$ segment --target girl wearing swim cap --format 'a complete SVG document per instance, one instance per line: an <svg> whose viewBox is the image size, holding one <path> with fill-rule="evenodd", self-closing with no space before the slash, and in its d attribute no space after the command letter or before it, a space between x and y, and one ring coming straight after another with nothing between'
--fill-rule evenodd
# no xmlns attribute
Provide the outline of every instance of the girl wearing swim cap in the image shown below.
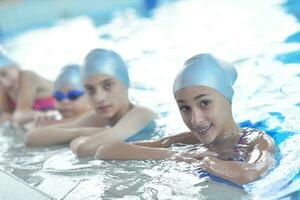
<svg viewBox="0 0 300 200"><path fill-rule="evenodd" d="M73 152L80 156L90 156L94 154L99 146L118 141L124 141L137 134L151 122L156 116L152 111L144 107L135 105L130 102L128 98L129 77L125 63L121 57L114 51L102 49L93 49L86 57L83 65L82 76L83 83L90 105L93 110L78 119L71 122L46 127L38 128L29 132L26 141L27 146L44 146L56 144L60 144L70 142L70 146Z"/></svg>
<svg viewBox="0 0 300 200"><path fill-rule="evenodd" d="M87 98L84 91L80 70L80 66L76 64L72 64L66 66L62 69L54 82L54 87L53 96L55 100L55 108L58 112L53 111L49 112L45 115L37 116L34 122L34 127L48 125L52 124L65 122L73 119L80 116L85 113L91 109Z"/></svg>
<svg viewBox="0 0 300 200"><path fill-rule="evenodd" d="M1 113L0 118L0 122L4 122L8 120L12 120L20 124L24 124L34 119L34 117L38 115L45 114L43 111L51 110L54 106L54 99L52 96L52 83L35 73L31 71L21 70L18 65L9 58L4 51L0 48L0 111Z"/></svg>
<svg viewBox="0 0 300 200"><path fill-rule="evenodd" d="M232 114L232 99L234 91L232 87L237 77L237 73L233 65L222 61L209 54L199 54L186 61L183 70L179 73L175 79L173 87L174 96L177 103L183 120L190 131L161 139L156 141L142 142L127 144L119 142L114 144L102 146L97 150L96 157L100 159L173 159L193 162L194 161L199 163L199 167L212 174L239 184L244 184L255 180L269 168L273 163L273 154L274 144L273 139L262 131L248 128L240 129L234 120ZM167 148L177 144L198 144L198 148L183 152L176 152Z"/></svg>

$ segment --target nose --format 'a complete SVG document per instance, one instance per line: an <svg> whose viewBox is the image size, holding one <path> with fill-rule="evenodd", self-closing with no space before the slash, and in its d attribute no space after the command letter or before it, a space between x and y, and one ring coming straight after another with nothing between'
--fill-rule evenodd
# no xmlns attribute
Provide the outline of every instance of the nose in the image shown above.
<svg viewBox="0 0 300 200"><path fill-rule="evenodd" d="M198 109L194 109L192 112L192 115L191 124L196 127L201 125L202 124L204 120L204 116L203 111L202 111Z"/></svg>
<svg viewBox="0 0 300 200"><path fill-rule="evenodd" d="M60 103L65 105L70 103L70 100L68 98L64 98Z"/></svg>
<svg viewBox="0 0 300 200"><path fill-rule="evenodd" d="M96 92L96 95L95 93L94 98L95 102L99 103L100 104L101 104L107 100L107 93L104 91L100 89L99 88Z"/></svg>

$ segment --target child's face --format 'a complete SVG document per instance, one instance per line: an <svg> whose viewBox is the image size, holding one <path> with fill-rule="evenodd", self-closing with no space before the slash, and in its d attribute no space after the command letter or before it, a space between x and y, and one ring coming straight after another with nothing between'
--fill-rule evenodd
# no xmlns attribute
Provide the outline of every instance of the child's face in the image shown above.
<svg viewBox="0 0 300 200"><path fill-rule="evenodd" d="M5 67L0 69L0 85L4 87L5 88L10 89L14 88L17 83L18 79L18 68L13 66L8 66L10 67Z"/></svg>
<svg viewBox="0 0 300 200"><path fill-rule="evenodd" d="M183 120L187 126L196 136L200 142L207 145L212 143L228 129L229 124L229 119L232 119L231 109L231 105L226 99L226 98L213 89L203 86L192 86L178 90L175 94L175 98L177 102Z"/></svg>
<svg viewBox="0 0 300 200"><path fill-rule="evenodd" d="M95 75L90 77L86 80L84 82L85 91L92 107L97 113L106 118L111 118L119 114L123 109L129 105L128 95L128 91L127 87L118 80L112 76L108 75Z"/></svg>
<svg viewBox="0 0 300 200"><path fill-rule="evenodd" d="M89 106L89 103L86 97L87 96L83 94L84 91L77 90L72 88L64 87L53 93L59 92L57 93L63 94L64 98L58 98L57 99L54 94L54 97L56 100L56 108L62 115L65 118L75 117L81 114L87 110Z"/></svg>

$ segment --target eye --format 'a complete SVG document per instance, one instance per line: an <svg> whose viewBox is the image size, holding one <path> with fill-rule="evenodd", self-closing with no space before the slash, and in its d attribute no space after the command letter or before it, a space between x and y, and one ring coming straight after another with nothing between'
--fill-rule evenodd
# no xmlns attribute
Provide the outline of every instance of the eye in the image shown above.
<svg viewBox="0 0 300 200"><path fill-rule="evenodd" d="M7 72L6 71L2 71L1 73L0 71L0 76L5 77L7 76Z"/></svg>
<svg viewBox="0 0 300 200"><path fill-rule="evenodd" d="M110 81L103 83L103 85L102 86L105 91L110 91L112 87L113 83Z"/></svg>
<svg viewBox="0 0 300 200"><path fill-rule="evenodd" d="M95 94L95 88L90 86L86 86L85 89L85 90L88 95L92 95Z"/></svg>
<svg viewBox="0 0 300 200"><path fill-rule="evenodd" d="M191 109L187 106L179 106L179 110L182 112L187 112Z"/></svg>
<svg viewBox="0 0 300 200"><path fill-rule="evenodd" d="M203 100L201 101L200 102L200 106L205 107L209 106L211 102L210 100Z"/></svg>

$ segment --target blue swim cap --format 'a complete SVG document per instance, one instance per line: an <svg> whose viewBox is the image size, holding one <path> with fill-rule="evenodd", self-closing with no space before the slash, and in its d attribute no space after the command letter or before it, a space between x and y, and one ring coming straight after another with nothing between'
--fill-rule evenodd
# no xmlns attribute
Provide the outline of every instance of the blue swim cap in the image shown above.
<svg viewBox="0 0 300 200"><path fill-rule="evenodd" d="M73 65L68 65L63 68L62 69L55 81L54 84L54 90L59 90L65 87L72 89L76 89L82 91L84 90L81 78L80 67L80 66L76 64L71 64Z"/></svg>
<svg viewBox="0 0 300 200"><path fill-rule="evenodd" d="M1 46L0 48L0 68L9 67L7 66L15 65L15 63L1 50Z"/></svg>
<svg viewBox="0 0 300 200"><path fill-rule="evenodd" d="M113 76L117 79L121 81L122 83L128 87L129 87L129 77L126 64L125 63L121 57L115 52L111 50L101 49L94 49L87 55L84 62L83 75L83 79L85 80L89 78L90 76L100 74L104 74Z"/></svg>
<svg viewBox="0 0 300 200"><path fill-rule="evenodd" d="M211 54L199 54L194 56L185 62L183 70L179 72L175 79L173 86L173 92L174 94L179 90L186 87L199 85L202 86L206 86L214 89L221 94L226 97L229 102L232 102L232 98L234 93L233 87L232 87L237 77L237 71L233 65L217 59Z"/></svg>

